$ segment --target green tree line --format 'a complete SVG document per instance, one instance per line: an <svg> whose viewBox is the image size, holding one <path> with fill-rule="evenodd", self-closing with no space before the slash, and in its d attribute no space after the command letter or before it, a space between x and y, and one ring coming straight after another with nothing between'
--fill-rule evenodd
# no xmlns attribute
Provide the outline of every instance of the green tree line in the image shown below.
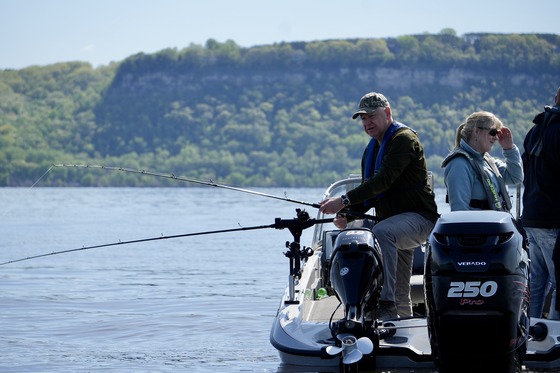
<svg viewBox="0 0 560 373"><path fill-rule="evenodd" d="M487 110L496 113L513 132L515 142L520 146L535 114L551 103L560 81L560 34L467 34L459 37L451 28L437 34L408 35L395 38L357 39L286 43L243 48L230 39L222 44L210 38L204 46L192 44L182 50L168 49L152 54L136 54L118 63L95 68L85 62L68 62L45 66L35 66L19 70L0 70L0 186L29 186L39 180L41 186L180 186L175 180L99 170L51 167L52 163L97 164L164 172L239 186L278 186L323 187L337 179L359 171L361 154L368 140L359 122L350 119L362 94L371 91L383 92L391 102L395 119L415 128L424 146L429 168L436 175L436 185L441 186L441 160L452 147L456 128L472 111Z"/></svg>

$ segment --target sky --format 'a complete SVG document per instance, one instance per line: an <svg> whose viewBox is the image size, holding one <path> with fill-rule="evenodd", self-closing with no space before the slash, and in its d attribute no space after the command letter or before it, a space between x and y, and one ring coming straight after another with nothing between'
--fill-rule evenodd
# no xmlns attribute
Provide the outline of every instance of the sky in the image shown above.
<svg viewBox="0 0 560 373"><path fill-rule="evenodd" d="M357 38L382 38L425 33L436 34L446 28L453 28L458 35L475 32L516 33L545 33L560 34L558 15L560 0L393 0L280 0L276 1L256 0L0 0L0 69L19 69L36 65L42 66L60 62L83 61L98 67L121 61L137 53L153 53L169 48L183 49L192 44L204 45L209 38L222 43L232 39L238 46L247 47L285 42Z"/></svg>

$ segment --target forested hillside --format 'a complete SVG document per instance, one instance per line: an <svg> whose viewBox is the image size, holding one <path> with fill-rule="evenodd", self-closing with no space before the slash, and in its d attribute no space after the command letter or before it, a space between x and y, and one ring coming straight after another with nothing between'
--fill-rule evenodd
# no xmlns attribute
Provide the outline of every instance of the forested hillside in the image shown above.
<svg viewBox="0 0 560 373"><path fill-rule="evenodd" d="M360 158L368 139L359 122L350 118L361 96L368 91L383 92L391 102L395 118L416 129L424 145L430 169L436 174L436 183L441 186L441 160L452 146L456 127L474 110L488 110L498 115L513 132L515 142L520 146L533 117L545 104L551 104L560 81L560 35L472 34L457 36L453 30L447 29L435 35L427 34L380 39L332 40L303 43L288 43L242 48L233 41L222 43L210 40L203 46L193 44L181 50L171 49L152 54L139 54L108 66L93 68L88 63L72 62L14 70L0 70L0 186L30 186L55 163L108 165L170 173L239 186L325 186L340 177L359 172ZM39 185L124 186L185 186L174 180L117 172L56 167L43 177Z"/></svg>

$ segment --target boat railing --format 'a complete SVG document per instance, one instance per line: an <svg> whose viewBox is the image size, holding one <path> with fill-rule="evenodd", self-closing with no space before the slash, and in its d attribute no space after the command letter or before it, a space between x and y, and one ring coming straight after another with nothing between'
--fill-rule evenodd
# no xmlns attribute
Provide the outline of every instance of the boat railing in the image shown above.
<svg viewBox="0 0 560 373"><path fill-rule="evenodd" d="M361 182L361 177L357 175L350 175L348 178L337 181L330 185L326 190L324 194L323 199L325 199L336 196L344 194L358 186ZM331 223L327 223L323 224L317 224L314 229L313 240L313 248L315 249L322 246L323 232L327 230L334 230L338 229ZM317 214L317 219L323 219L327 216L319 211Z"/></svg>

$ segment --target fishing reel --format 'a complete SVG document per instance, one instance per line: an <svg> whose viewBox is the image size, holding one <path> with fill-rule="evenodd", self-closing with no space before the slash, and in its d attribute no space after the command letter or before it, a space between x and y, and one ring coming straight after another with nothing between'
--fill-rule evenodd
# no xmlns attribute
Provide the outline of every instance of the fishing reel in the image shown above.
<svg viewBox="0 0 560 373"><path fill-rule="evenodd" d="M299 209L299 207L296 211L297 220L301 222L306 222L310 220L310 216L308 212L305 210Z"/></svg>

